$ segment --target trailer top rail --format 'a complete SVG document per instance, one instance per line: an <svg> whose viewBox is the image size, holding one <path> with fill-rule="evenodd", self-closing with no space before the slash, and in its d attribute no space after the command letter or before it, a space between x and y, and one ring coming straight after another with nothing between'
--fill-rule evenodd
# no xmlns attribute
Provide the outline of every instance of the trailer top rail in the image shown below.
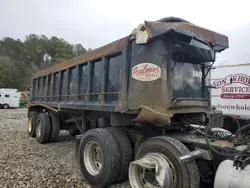
<svg viewBox="0 0 250 188"><path fill-rule="evenodd" d="M60 71L79 64L97 59L105 55L113 54L120 51L124 46L137 35L140 40L140 35L145 36L144 42L137 40L137 43L146 43L152 39L161 35L166 34L170 36L179 37L186 37L186 42L190 45L196 46L197 45L201 45L191 39L194 38L203 42L203 44L205 40L208 43L212 44L214 51L222 51L229 47L228 41L228 37L224 35L218 33L195 25L184 21L178 22L162 22L158 21L154 22L150 21L145 21L145 23L138 26L138 28L133 30L129 37L125 37L106 45L89 52L84 53L80 56L74 58L57 64L46 69L42 70L35 74L34 78ZM204 45L203 47L208 48Z"/></svg>

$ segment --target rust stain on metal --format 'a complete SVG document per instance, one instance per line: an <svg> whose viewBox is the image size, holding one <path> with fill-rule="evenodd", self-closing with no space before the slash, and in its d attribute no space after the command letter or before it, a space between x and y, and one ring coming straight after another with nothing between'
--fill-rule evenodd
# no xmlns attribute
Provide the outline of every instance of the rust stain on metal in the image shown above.
<svg viewBox="0 0 250 188"><path fill-rule="evenodd" d="M226 47L228 47L228 37L219 33L200 27L189 23L181 22L167 22L169 23L155 22L145 21L145 28L149 35L149 39L155 36L164 34L169 32L172 31L180 32L184 34L189 34L198 38L208 41L208 42L217 44Z"/></svg>
<svg viewBox="0 0 250 188"><path fill-rule="evenodd" d="M171 122L171 118L174 114L189 113L207 112L208 106L206 105L206 101L192 101L188 102L188 100L183 100L178 102L176 106L173 106L172 103L168 106L163 106L145 105L141 105L140 107L140 111L135 121L140 121L152 123L160 125L165 125ZM201 103L204 102L204 104Z"/></svg>
<svg viewBox="0 0 250 188"><path fill-rule="evenodd" d="M135 121L139 121L148 122L160 125L164 125L168 123L170 123L170 118L174 115L171 112L167 111L166 111L165 107L153 106L148 106L142 105L141 108L141 110L139 114L135 120Z"/></svg>
<svg viewBox="0 0 250 188"><path fill-rule="evenodd" d="M188 107L186 108L195 107L208 108L209 106L209 101L205 99L200 99L200 100L188 98L179 98L175 100L166 108L169 109L179 108Z"/></svg>
<svg viewBox="0 0 250 188"><path fill-rule="evenodd" d="M87 52L79 56L74 58L57 64L46 69L42 70L37 73L36 73L34 77L39 77L44 75L49 74L63 70L79 64L91 61L102 57L103 56L110 54L115 53L121 50L128 42L128 37L125 37L121 39L101 47L89 52Z"/></svg>
<svg viewBox="0 0 250 188"><path fill-rule="evenodd" d="M145 21L145 29L148 34L148 38L150 39L163 34L168 33L172 31L178 32L186 35L193 36L224 47L228 47L228 38L224 35L211 31L189 23L181 22L170 22L166 23ZM114 53L119 51L128 43L129 37L125 37L123 38L89 52L87 52L82 55L66 61L62 62L36 73L34 77L38 77L60 71L82 63L88 62L102 57L103 56ZM131 36L136 35L135 30L129 35Z"/></svg>

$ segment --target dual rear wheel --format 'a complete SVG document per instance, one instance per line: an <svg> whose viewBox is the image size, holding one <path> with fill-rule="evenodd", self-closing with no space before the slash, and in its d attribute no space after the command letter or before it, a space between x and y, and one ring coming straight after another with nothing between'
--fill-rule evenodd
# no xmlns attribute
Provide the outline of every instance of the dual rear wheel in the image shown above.
<svg viewBox="0 0 250 188"><path fill-rule="evenodd" d="M78 147L76 149L76 160L80 167L80 170L83 176L92 187L99 188L105 187L126 180L128 175L132 188L163 188L199 188L199 171L195 161L182 164L178 158L189 153L190 152L186 146L179 141L173 138L164 136L149 138L142 143L133 156L133 149L129 139L122 129L113 127L108 128L102 128L92 129L83 134ZM39 143L46 143L58 137L59 131L59 120L57 116L43 113L31 112L29 116L28 127L28 133L30 137L35 137ZM164 174L164 181L160 178L159 174ZM161 169L164 167L165 171Z"/></svg>
<svg viewBox="0 0 250 188"><path fill-rule="evenodd" d="M86 179L91 186L94 187L99 188L108 186L114 183L121 182L127 178L129 164L133 158L133 153L131 144L128 138L125 133L118 129L114 128L102 129L104 128L98 128L87 131L83 136L80 143L79 149L77 152L79 162L82 174Z"/></svg>
<svg viewBox="0 0 250 188"><path fill-rule="evenodd" d="M30 112L29 116L27 129L28 131L28 135L31 137L35 137L38 143L44 143L48 142L55 141L58 139L60 128L59 118L54 114L38 113L40 112L32 111L34 112Z"/></svg>
<svg viewBox="0 0 250 188"><path fill-rule="evenodd" d="M112 184L125 180L129 173L129 178L132 188L185 188L197 188L200 186L199 177L199 171L195 161L182 164L178 158L189 153L190 152L186 146L174 138L168 137L156 137L150 138L143 142L137 150L134 158L131 144L127 136L118 128L110 127L112 128L102 129L103 128L88 130L82 137L77 154L82 174L87 181L91 186L96 188L107 187ZM133 163L139 164L134 166ZM161 180L163 176L165 180Z"/></svg>

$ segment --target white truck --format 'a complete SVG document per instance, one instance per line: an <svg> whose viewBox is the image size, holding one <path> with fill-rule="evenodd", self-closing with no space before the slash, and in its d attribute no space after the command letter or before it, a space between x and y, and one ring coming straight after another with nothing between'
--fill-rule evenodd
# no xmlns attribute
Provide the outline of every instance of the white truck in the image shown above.
<svg viewBox="0 0 250 188"><path fill-rule="evenodd" d="M16 89L10 89L4 88L0 88L0 108L8 109L9 108L17 108L19 107L21 92L17 92L19 91Z"/></svg>
<svg viewBox="0 0 250 188"><path fill-rule="evenodd" d="M211 71L211 82L212 88L211 92L212 98L212 105L216 106L217 109L223 111L223 114L227 114L232 115L241 120L246 120L250 119L250 64L238 64L234 65L215 66L215 69Z"/></svg>

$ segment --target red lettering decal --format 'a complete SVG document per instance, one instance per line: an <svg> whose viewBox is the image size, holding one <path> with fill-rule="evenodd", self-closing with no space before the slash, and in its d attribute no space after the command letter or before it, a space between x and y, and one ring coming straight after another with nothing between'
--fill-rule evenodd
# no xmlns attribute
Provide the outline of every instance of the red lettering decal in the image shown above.
<svg viewBox="0 0 250 188"><path fill-rule="evenodd" d="M232 78L233 82L236 82L237 78L237 75L234 75L230 78Z"/></svg>
<svg viewBox="0 0 250 188"><path fill-rule="evenodd" d="M145 73L148 66L148 64L146 64L143 69L142 72L143 73Z"/></svg>
<svg viewBox="0 0 250 188"><path fill-rule="evenodd" d="M248 79L247 77L244 77L243 80L244 83L247 83Z"/></svg>
<svg viewBox="0 0 250 188"><path fill-rule="evenodd" d="M136 79L136 80L145 81L152 81L157 79L161 77L161 68L154 64L150 63L140 63L132 68L132 77Z"/></svg>
<svg viewBox="0 0 250 188"><path fill-rule="evenodd" d="M225 85L226 85L226 78L222 80L222 84Z"/></svg>
<svg viewBox="0 0 250 188"><path fill-rule="evenodd" d="M243 76L238 76L238 82L242 82L243 80Z"/></svg>

